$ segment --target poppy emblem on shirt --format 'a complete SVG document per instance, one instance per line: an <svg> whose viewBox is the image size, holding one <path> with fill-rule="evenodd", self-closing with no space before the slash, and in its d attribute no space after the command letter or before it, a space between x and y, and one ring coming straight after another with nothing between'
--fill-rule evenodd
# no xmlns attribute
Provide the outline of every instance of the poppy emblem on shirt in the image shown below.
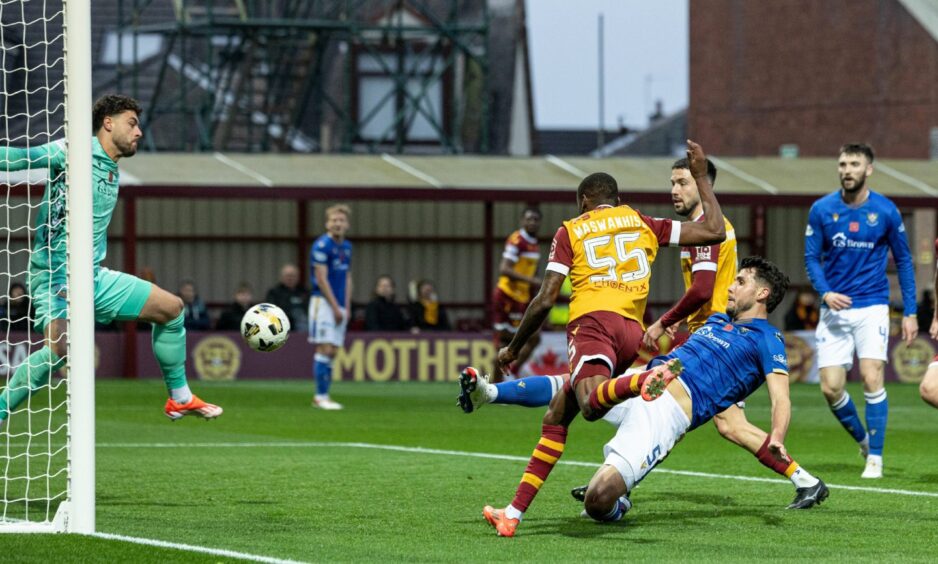
<svg viewBox="0 0 938 564"><path fill-rule="evenodd" d="M113 171L109 171L108 181L111 182L113 182Z"/></svg>
<svg viewBox="0 0 938 564"><path fill-rule="evenodd" d="M724 325L723 330L726 331L732 331L733 329L733 325L728 323L729 324Z"/></svg>
<svg viewBox="0 0 938 564"><path fill-rule="evenodd" d="M839 214L837 213L835 213L832 215L834 223L835 222L838 221L839 217Z"/></svg>
<svg viewBox="0 0 938 564"><path fill-rule="evenodd" d="M868 226L876 226L878 222L878 214L872 212L867 214L867 220L866 222Z"/></svg>
<svg viewBox="0 0 938 564"><path fill-rule="evenodd" d="M850 222L849 225L849 231L854 233L859 232L859 222Z"/></svg>

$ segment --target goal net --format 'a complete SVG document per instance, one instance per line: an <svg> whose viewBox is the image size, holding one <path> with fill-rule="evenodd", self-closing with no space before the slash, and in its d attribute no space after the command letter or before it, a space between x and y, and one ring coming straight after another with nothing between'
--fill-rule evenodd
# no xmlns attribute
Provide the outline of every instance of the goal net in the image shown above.
<svg viewBox="0 0 938 564"><path fill-rule="evenodd" d="M81 300L92 301L90 251L83 257L84 238L90 239L90 40L89 20L67 13L70 7L86 17L89 2L76 0L0 0L0 103L3 109L0 119L0 233L5 240L0 255L0 416L0 532L92 531L94 526L93 485L93 413L88 413L89 406L76 406L76 400L87 397L93 411L93 362L93 338L71 339L71 335L94 332L85 307L77 319L73 306ZM67 302L68 330L56 339L68 344L64 367L46 378L52 366L50 357L39 354L47 344L34 327L38 311L49 311L59 295ZM62 166L49 168L49 159L36 158L50 142L60 148ZM87 166L75 170L70 161L85 154ZM81 107L87 116L76 120L70 106ZM89 430L91 449L88 455L89 437L77 437L76 430ZM86 507L76 513L76 493ZM77 56L79 67L65 56ZM78 342L86 349L75 355ZM86 419L75 427L76 415ZM77 97L67 89L69 84L78 92ZM91 507L87 507L89 480Z"/></svg>

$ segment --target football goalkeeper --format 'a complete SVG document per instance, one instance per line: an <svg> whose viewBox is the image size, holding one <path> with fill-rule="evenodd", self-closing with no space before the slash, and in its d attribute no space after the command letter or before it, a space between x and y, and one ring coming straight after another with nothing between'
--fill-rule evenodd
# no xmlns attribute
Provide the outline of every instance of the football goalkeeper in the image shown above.
<svg viewBox="0 0 938 564"><path fill-rule="evenodd" d="M152 323L152 347L170 396L165 405L165 413L172 421L191 414L212 420L222 414L222 408L202 401L189 390L185 374L186 332L183 323L183 305L181 299L151 283L129 274L113 271L100 266L107 249L107 229L118 199L119 173L117 163L121 158L133 156L143 135L140 126L141 108L135 99L119 95L107 95L98 100L93 107L92 162L94 274L94 308L96 321L104 323L115 321L143 321ZM67 352L67 310L68 295L66 265L66 155L64 142L59 141L29 148L0 148L0 171L14 171L45 167L49 172L42 202L36 217L36 227L30 257L28 284L35 311L34 328L45 336L45 346L30 355L17 369L0 396L0 425L31 394L47 383L52 373L64 366Z"/></svg>

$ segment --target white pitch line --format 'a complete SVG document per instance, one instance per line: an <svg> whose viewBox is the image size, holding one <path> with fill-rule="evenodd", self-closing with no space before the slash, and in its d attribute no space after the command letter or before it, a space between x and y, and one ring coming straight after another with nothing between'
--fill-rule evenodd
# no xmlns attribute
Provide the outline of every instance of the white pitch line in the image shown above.
<svg viewBox="0 0 938 564"><path fill-rule="evenodd" d="M226 165L259 182L265 186L270 187L274 185L273 181L260 173L237 162L219 152L215 152L213 157Z"/></svg>
<svg viewBox="0 0 938 564"><path fill-rule="evenodd" d="M199 448L361 448L435 455L440 455L527 462L529 458L519 456L426 448L351 442L275 442L263 443L259 442L241 443L101 443L96 446L100 448L178 448L182 447ZM666 469L658 467L653 471L660 473L714 479L725 479L780 484L791 484L788 480L681 470ZM938 492L930 492L833 484L827 484L828 488L877 493L938 498ZM560 460L557 464L594 468L598 467L599 462L588 462L568 460Z"/></svg>
<svg viewBox="0 0 938 564"><path fill-rule="evenodd" d="M298 561L282 559L223 549L219 549L164 541L113 534L96 532L86 535L93 537L130 543L207 554L269 564L304 564Z"/></svg>

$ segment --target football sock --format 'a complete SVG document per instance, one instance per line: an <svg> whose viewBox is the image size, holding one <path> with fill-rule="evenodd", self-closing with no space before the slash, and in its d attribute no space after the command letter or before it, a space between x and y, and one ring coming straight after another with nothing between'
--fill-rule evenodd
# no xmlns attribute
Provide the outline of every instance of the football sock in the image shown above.
<svg viewBox="0 0 938 564"><path fill-rule="evenodd" d="M561 388L564 381L565 376L532 376L524 378L495 384L497 394L491 403L497 403L519 405L527 407L535 407L546 406Z"/></svg>
<svg viewBox="0 0 938 564"><path fill-rule="evenodd" d="M861 442L866 435L866 431L860 420L855 406L846 390L841 399L830 405L831 410L842 425L853 437L857 442Z"/></svg>
<svg viewBox="0 0 938 564"><path fill-rule="evenodd" d="M333 359L326 355L318 353L314 355L314 374L316 382L316 392L317 396L328 396L332 377L332 367Z"/></svg>
<svg viewBox="0 0 938 564"><path fill-rule="evenodd" d="M881 456L883 452L886 428L888 416L888 402L886 390L884 388L876 392L865 393L866 404L865 417L869 435L869 451L871 455Z"/></svg>
<svg viewBox="0 0 938 564"><path fill-rule="evenodd" d="M590 406L595 410L606 411L630 398L640 396L642 383L654 370L648 370L637 374L625 375L602 382L591 393L589 399Z"/></svg>
<svg viewBox="0 0 938 564"><path fill-rule="evenodd" d="M818 483L819 479L815 477L794 462L792 462L794 470L788 477L796 488L812 487Z"/></svg>
<svg viewBox="0 0 938 564"><path fill-rule="evenodd" d="M514 498L509 507L523 514L527 509L555 465L563 453L567 434L567 428L559 425L546 425L542 425L542 434L522 477ZM512 518L521 518L517 517L508 516Z"/></svg>
<svg viewBox="0 0 938 564"><path fill-rule="evenodd" d="M184 385L179 388L170 389L170 397L176 402L183 405L190 402L192 398L192 394L190 389L189 389L188 385Z"/></svg>
<svg viewBox="0 0 938 564"><path fill-rule="evenodd" d="M621 519L625 513L625 504L621 499L617 499L611 511L598 519L594 519L597 521L604 522L613 522L621 520Z"/></svg>
<svg viewBox="0 0 938 564"><path fill-rule="evenodd" d="M57 356L47 345L39 350L32 353L16 370L8 385L0 395L0 420L5 420L11 412L17 408L26 398L48 382L50 375L64 365L65 361Z"/></svg>
<svg viewBox="0 0 938 564"><path fill-rule="evenodd" d="M153 352L159 365L165 384L170 393L174 390L180 390L187 387L185 370L186 350L186 330L184 324L184 313L180 313L179 316L164 325L153 324L151 343Z"/></svg>
<svg viewBox="0 0 938 564"><path fill-rule="evenodd" d="M817 484L818 480L805 470L796 462L789 457L787 462L777 460L768 449L770 438L767 436L765 440L757 452L756 456L760 463L781 475L791 480L794 485L798 488L805 487L809 487Z"/></svg>

